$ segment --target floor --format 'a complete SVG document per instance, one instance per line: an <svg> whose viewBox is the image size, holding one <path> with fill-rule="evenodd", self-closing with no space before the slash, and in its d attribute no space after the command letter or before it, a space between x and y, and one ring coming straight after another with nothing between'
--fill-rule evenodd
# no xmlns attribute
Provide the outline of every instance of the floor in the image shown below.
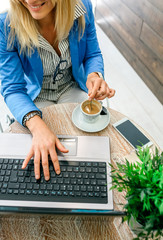
<svg viewBox="0 0 163 240"><path fill-rule="evenodd" d="M116 93L115 97L109 100L110 107L122 113L132 119L138 124L145 129L163 150L163 106L144 83L125 59L117 49L100 28L97 24L97 33L100 45L104 60L105 68L105 78L109 85L111 87L116 89ZM0 124L0 131L6 129L8 125L9 121L7 115L12 116L10 112L4 103L1 94L0 97Z"/></svg>
<svg viewBox="0 0 163 240"><path fill-rule="evenodd" d="M111 87L116 89L116 94L114 98L110 99L110 107L124 114L133 120L147 131L160 147L163 149L163 106L145 84L113 44L108 38L102 30L97 25L97 33L104 60L105 70L105 78L109 85Z"/></svg>

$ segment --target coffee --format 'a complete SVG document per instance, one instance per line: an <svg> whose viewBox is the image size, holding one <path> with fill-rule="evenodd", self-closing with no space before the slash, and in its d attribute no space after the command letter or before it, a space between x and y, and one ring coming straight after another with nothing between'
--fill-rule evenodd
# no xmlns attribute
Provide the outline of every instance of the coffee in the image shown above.
<svg viewBox="0 0 163 240"><path fill-rule="evenodd" d="M85 107L84 105L83 108L82 108L85 113L90 114L97 114L100 110L98 106L92 103L88 103Z"/></svg>
<svg viewBox="0 0 163 240"><path fill-rule="evenodd" d="M102 111L102 107L101 103L94 99L91 101L87 100L81 103L80 105L81 113L82 111L83 120L90 123L93 123L97 121L100 115L101 109Z"/></svg>

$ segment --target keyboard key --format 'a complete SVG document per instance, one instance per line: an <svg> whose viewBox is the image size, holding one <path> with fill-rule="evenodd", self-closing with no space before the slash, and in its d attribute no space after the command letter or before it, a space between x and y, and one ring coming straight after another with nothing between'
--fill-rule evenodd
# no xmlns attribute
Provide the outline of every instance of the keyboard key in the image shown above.
<svg viewBox="0 0 163 240"><path fill-rule="evenodd" d="M19 192L19 190L14 190L13 193L17 195Z"/></svg>
<svg viewBox="0 0 163 240"><path fill-rule="evenodd" d="M74 188L70 185L71 186L67 186L67 190L70 191L74 190L72 189Z"/></svg>
<svg viewBox="0 0 163 240"><path fill-rule="evenodd" d="M89 167L87 167L86 170L87 173L89 173L93 170Z"/></svg>
<svg viewBox="0 0 163 240"><path fill-rule="evenodd" d="M31 194L31 190L26 190L26 194L29 195Z"/></svg>
<svg viewBox="0 0 163 240"><path fill-rule="evenodd" d="M93 197L93 193L91 192L89 192L88 195L88 197Z"/></svg>
<svg viewBox="0 0 163 240"><path fill-rule="evenodd" d="M106 167L106 163L102 162L99 162L99 167Z"/></svg>
<svg viewBox="0 0 163 240"><path fill-rule="evenodd" d="M26 189L26 184L25 183L21 183L20 185L20 189Z"/></svg>
<svg viewBox="0 0 163 240"><path fill-rule="evenodd" d="M89 185L90 184L90 180L88 179L84 179L84 183L85 185Z"/></svg>
<svg viewBox="0 0 163 240"><path fill-rule="evenodd" d="M4 176L0 176L0 182L3 182L4 178Z"/></svg>
<svg viewBox="0 0 163 240"><path fill-rule="evenodd" d="M87 186L87 191L92 192L93 192L93 187L91 186Z"/></svg>
<svg viewBox="0 0 163 240"><path fill-rule="evenodd" d="M3 163L4 161L4 165L5 163L6 165L10 162L9 161L8 159L4 159Z"/></svg>
<svg viewBox="0 0 163 240"><path fill-rule="evenodd" d="M91 162L86 162L86 166L91 167Z"/></svg>
<svg viewBox="0 0 163 240"><path fill-rule="evenodd" d="M38 190L40 186L39 184L34 184L33 187L34 190Z"/></svg>
<svg viewBox="0 0 163 240"><path fill-rule="evenodd" d="M85 167L80 167L79 170L82 174L83 173L85 172Z"/></svg>
<svg viewBox="0 0 163 240"><path fill-rule="evenodd" d="M59 178L57 182L59 184L63 184L63 178Z"/></svg>
<svg viewBox="0 0 163 240"><path fill-rule="evenodd" d="M80 187L77 185L74 186L74 191L79 191Z"/></svg>
<svg viewBox="0 0 163 240"><path fill-rule="evenodd" d="M59 190L57 193L57 196L61 196L62 194L61 190L60 192Z"/></svg>
<svg viewBox="0 0 163 240"><path fill-rule="evenodd" d="M86 189L87 191L86 186L81 186L81 191L86 191Z"/></svg>
<svg viewBox="0 0 163 240"><path fill-rule="evenodd" d="M44 195L48 196L50 193L50 192L46 190L45 192L44 190Z"/></svg>
<svg viewBox="0 0 163 240"><path fill-rule="evenodd" d="M60 190L59 189L59 185L54 185L53 189L56 191Z"/></svg>
<svg viewBox="0 0 163 240"><path fill-rule="evenodd" d="M86 179L89 177L88 173L83 173L83 178L87 178Z"/></svg>
<svg viewBox="0 0 163 240"><path fill-rule="evenodd" d="M52 191L51 194L53 196L57 195L56 194L56 191Z"/></svg>
<svg viewBox="0 0 163 240"><path fill-rule="evenodd" d="M68 167L67 170L68 172L72 172L72 167Z"/></svg>
<svg viewBox="0 0 163 240"><path fill-rule="evenodd" d="M77 197L80 197L81 196L81 192L77 192L75 193ZM82 194L84 194L83 192Z"/></svg>
<svg viewBox="0 0 163 240"><path fill-rule="evenodd" d="M43 195L43 191L41 190L39 190L38 194L41 195Z"/></svg>
<svg viewBox="0 0 163 240"><path fill-rule="evenodd" d="M1 189L1 193L4 194L6 193L6 189Z"/></svg>
<svg viewBox="0 0 163 240"><path fill-rule="evenodd" d="M66 191L64 191L63 194L63 196L68 196L68 192Z"/></svg>
<svg viewBox="0 0 163 240"><path fill-rule="evenodd" d="M63 173L63 178L68 178L69 177L69 173L65 172L67 173Z"/></svg>
<svg viewBox="0 0 163 240"><path fill-rule="evenodd" d="M93 167L97 167L98 165L98 163L97 162L93 162L92 166L93 164Z"/></svg>
<svg viewBox="0 0 163 240"><path fill-rule="evenodd" d="M80 162L80 166L83 167L85 166L85 162Z"/></svg>
<svg viewBox="0 0 163 240"><path fill-rule="evenodd" d="M10 183L8 183L8 188L11 189L19 189L20 184Z"/></svg>
<svg viewBox="0 0 163 240"><path fill-rule="evenodd" d="M8 186L7 182L6 184L5 182L2 186L2 188L6 189Z"/></svg>
<svg viewBox="0 0 163 240"><path fill-rule="evenodd" d="M7 192L7 193L12 194L13 192L13 190L12 189L8 189Z"/></svg>
<svg viewBox="0 0 163 240"><path fill-rule="evenodd" d="M7 165L3 165L2 168L2 170L6 170L7 169Z"/></svg>
<svg viewBox="0 0 163 240"><path fill-rule="evenodd" d="M80 173L76 173L76 177L78 178L82 178L82 174Z"/></svg>
<svg viewBox="0 0 163 240"><path fill-rule="evenodd" d="M60 188L61 191L65 191L66 189L66 185L61 185Z"/></svg>
<svg viewBox="0 0 163 240"><path fill-rule="evenodd" d="M94 195L95 197L99 197L100 196L99 192L95 192Z"/></svg>
<svg viewBox="0 0 163 240"><path fill-rule="evenodd" d="M104 168L99 168L99 173L106 173L106 169Z"/></svg>
<svg viewBox="0 0 163 240"><path fill-rule="evenodd" d="M9 182L9 177L7 176L4 177L4 182Z"/></svg>
<svg viewBox="0 0 163 240"><path fill-rule="evenodd" d="M0 164L3 164L3 159L1 157L0 162Z"/></svg>
<svg viewBox="0 0 163 240"><path fill-rule="evenodd" d="M106 174L98 174L100 173L96 174L96 179L106 179Z"/></svg>
<svg viewBox="0 0 163 240"><path fill-rule="evenodd" d="M98 185L106 185L107 184L106 180L99 180L97 181Z"/></svg>
<svg viewBox="0 0 163 240"><path fill-rule="evenodd" d="M47 190L52 190L53 189L53 185L49 184L51 185L47 185Z"/></svg>
<svg viewBox="0 0 163 240"><path fill-rule="evenodd" d="M74 167L73 170L75 172L79 172L79 167Z"/></svg>
<svg viewBox="0 0 163 240"><path fill-rule="evenodd" d="M101 197L106 197L108 195L105 193L101 193Z"/></svg>
<svg viewBox="0 0 163 240"><path fill-rule="evenodd" d="M72 172L71 174L70 172L70 178L75 178L76 174Z"/></svg>
<svg viewBox="0 0 163 240"><path fill-rule="evenodd" d="M20 195L21 194L25 194L25 190L19 190Z"/></svg>
<svg viewBox="0 0 163 240"><path fill-rule="evenodd" d="M82 194L82 197L87 197L87 192L82 192L81 196Z"/></svg>
<svg viewBox="0 0 163 240"><path fill-rule="evenodd" d="M13 168L13 170L18 170L18 165L14 165Z"/></svg>

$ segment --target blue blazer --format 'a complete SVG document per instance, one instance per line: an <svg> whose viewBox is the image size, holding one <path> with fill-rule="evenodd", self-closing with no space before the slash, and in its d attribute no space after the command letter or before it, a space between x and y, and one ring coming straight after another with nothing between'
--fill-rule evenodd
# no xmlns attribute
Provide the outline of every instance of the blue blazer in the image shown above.
<svg viewBox="0 0 163 240"><path fill-rule="evenodd" d="M34 105L33 101L39 94L41 90L43 78L43 68L41 60L36 47L30 57L26 54L20 54L20 46L16 37L13 48L9 50L7 48L7 42L8 36L10 29L8 25L9 24L5 24L7 13L2 13L4 14L0 14L0 72L1 88L1 92L7 105L14 116L21 125L24 115L31 111L40 110ZM87 92L86 82L88 74L92 72L101 72L104 76L103 61L97 38L92 9L92 5L90 0L83 0L86 10L85 19L86 23L85 30L84 34L79 41L78 28L77 29L78 23L75 19L74 24L69 34L69 38L70 52L72 64L72 71L74 79L78 82L80 88Z"/></svg>

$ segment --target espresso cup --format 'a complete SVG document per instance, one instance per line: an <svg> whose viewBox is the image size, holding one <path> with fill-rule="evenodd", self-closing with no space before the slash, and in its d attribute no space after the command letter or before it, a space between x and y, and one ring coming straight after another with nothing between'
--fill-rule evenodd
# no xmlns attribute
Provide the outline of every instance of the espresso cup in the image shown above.
<svg viewBox="0 0 163 240"><path fill-rule="evenodd" d="M102 108L102 107L101 103L96 100L93 99L92 101L88 100L85 101L81 103L80 107L84 120L88 122L92 123L97 121L100 115Z"/></svg>

